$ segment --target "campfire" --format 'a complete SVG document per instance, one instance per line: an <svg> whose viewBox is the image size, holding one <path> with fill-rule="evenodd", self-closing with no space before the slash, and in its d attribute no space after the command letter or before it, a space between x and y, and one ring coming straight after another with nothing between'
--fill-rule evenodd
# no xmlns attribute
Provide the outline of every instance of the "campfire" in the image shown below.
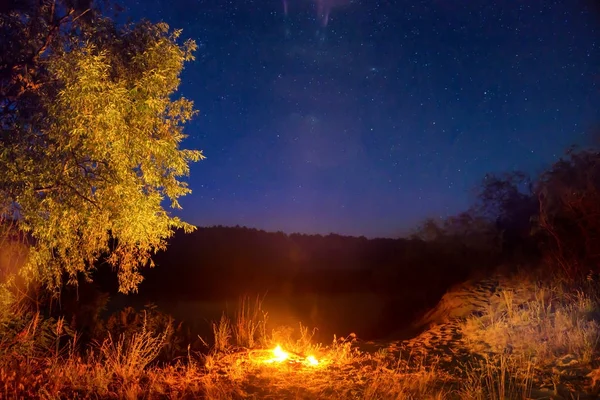
<svg viewBox="0 0 600 400"><path fill-rule="evenodd" d="M268 364L282 364L303 365L311 367L315 367L323 364L323 360L319 360L313 355L304 355L296 353L283 350L281 346L277 345L276 347L271 350L268 350L269 355L265 356L258 356L258 361Z"/></svg>

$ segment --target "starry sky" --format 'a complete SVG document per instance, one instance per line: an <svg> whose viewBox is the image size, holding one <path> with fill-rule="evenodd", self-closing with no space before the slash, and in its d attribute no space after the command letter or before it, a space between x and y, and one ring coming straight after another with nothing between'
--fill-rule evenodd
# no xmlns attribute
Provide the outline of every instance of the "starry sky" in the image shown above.
<svg viewBox="0 0 600 400"><path fill-rule="evenodd" d="M473 199L472 190L486 173L521 170L536 174L559 157L568 145L590 143L590 131L599 121L600 21L581 0L286 0L217 0L124 0L126 16L167 22L172 28L183 28L183 36L195 39L199 46L196 61L185 65L180 93L194 101L199 114L187 128L186 147L202 149L208 158L192 166L189 183L194 193L183 198L181 216L195 225L240 225L274 231L394 237L404 235L425 217L444 217L465 209Z"/></svg>

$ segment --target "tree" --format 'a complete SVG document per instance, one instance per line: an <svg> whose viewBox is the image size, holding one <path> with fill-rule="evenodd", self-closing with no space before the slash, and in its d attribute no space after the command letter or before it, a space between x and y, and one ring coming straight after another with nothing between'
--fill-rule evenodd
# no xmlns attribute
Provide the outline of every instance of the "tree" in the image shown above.
<svg viewBox="0 0 600 400"><path fill-rule="evenodd" d="M448 217L442 220L426 219L417 229L411 238L427 241L436 244L440 250L444 248L447 255L453 254L452 258L464 257L467 253L469 258L479 256L480 261L484 261L481 256L485 255L491 259L496 256L500 249L498 245L498 234L490 220L481 215L477 214L473 208L455 215Z"/></svg>
<svg viewBox="0 0 600 400"><path fill-rule="evenodd" d="M527 174L518 171L504 174L500 176L491 174L486 175L477 190L477 201L473 208L474 212L493 223L498 234L502 239L502 251L506 257L516 256L520 258L536 256L535 244L531 238L531 223L537 214L538 208L537 200L533 192L533 182Z"/></svg>
<svg viewBox="0 0 600 400"><path fill-rule="evenodd" d="M560 266L569 274L586 273L590 269L597 270L600 257L600 183L600 152L594 149L577 151L572 149L541 176L536 189L539 207L538 225L546 237L546 249Z"/></svg>
<svg viewBox="0 0 600 400"><path fill-rule="evenodd" d="M152 263L151 255L164 247L174 228L194 229L190 225L171 215L163 207L163 200L169 200L171 208L179 208L178 198L191 191L180 178L189 174L189 163L204 158L200 151L182 149L183 126L195 113L191 101L181 97L174 99L184 62L192 60L196 44L190 40L180 44L180 31L172 31L165 23L153 24L147 21L121 26L102 15L101 8L89 0L43 0L38 2L16 1L3 6L0 23L0 214L4 220L16 221L14 227L31 238L31 248L27 263L21 271L27 279L41 282L50 288L58 290L64 282L75 283L80 274L88 278L96 261L103 255L118 272L119 290L124 293L135 291L142 279L139 268Z"/></svg>

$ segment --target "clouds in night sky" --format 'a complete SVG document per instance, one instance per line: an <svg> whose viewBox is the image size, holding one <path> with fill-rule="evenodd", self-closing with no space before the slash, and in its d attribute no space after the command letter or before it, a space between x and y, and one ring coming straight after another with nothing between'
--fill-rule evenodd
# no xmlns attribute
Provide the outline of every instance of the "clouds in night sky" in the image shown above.
<svg viewBox="0 0 600 400"><path fill-rule="evenodd" d="M586 131L598 120L600 58L598 52L598 19L591 15L585 2L532 0L520 2L497 0L444 1L371 1L289 0L287 16L280 0L242 1L153 0L129 4L129 16L167 21L201 44L196 62L187 65L182 78L181 92L194 101L201 114L188 128L188 145L203 149L208 159L193 166L190 183L194 193L183 200L183 216L197 225L244 225L272 230L381 236L401 234L424 217L453 214L470 204L469 190L488 172L521 169L535 173L558 157L566 146L587 141Z"/></svg>

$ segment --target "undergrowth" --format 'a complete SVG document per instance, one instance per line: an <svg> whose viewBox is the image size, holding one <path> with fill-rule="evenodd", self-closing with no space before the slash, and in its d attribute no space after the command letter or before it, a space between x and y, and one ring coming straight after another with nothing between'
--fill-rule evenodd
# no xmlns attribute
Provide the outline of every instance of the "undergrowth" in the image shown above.
<svg viewBox="0 0 600 400"><path fill-rule="evenodd" d="M576 284L555 279L550 283L520 277L491 299L485 313L469 317L460 324L464 343L474 356L457 362L452 371L432 357L416 360L409 354L395 353L384 348L374 351L361 350L362 344L354 334L334 338L329 344L315 343L315 330L302 324L295 327L272 325L260 299L242 298L236 312L212 322L213 337L201 339L207 350L201 353L188 350L185 356L166 362L161 361L161 353L173 336L172 320L152 317L146 309L134 317L131 310L121 314L112 324L121 327L92 344L80 344L78 334L71 330L64 319L46 318L12 301L3 312L0 327L0 398L61 398L65 397L126 398L176 398L187 397L211 399L271 398L320 399L456 399L467 400L535 398L544 389L556 397L569 391L567 372L575 368L591 375L594 385L599 337L597 283L592 278ZM582 393L594 393L587 377ZM277 347L286 353L285 358L277 358ZM135 328L130 327L127 321L135 321Z"/></svg>

